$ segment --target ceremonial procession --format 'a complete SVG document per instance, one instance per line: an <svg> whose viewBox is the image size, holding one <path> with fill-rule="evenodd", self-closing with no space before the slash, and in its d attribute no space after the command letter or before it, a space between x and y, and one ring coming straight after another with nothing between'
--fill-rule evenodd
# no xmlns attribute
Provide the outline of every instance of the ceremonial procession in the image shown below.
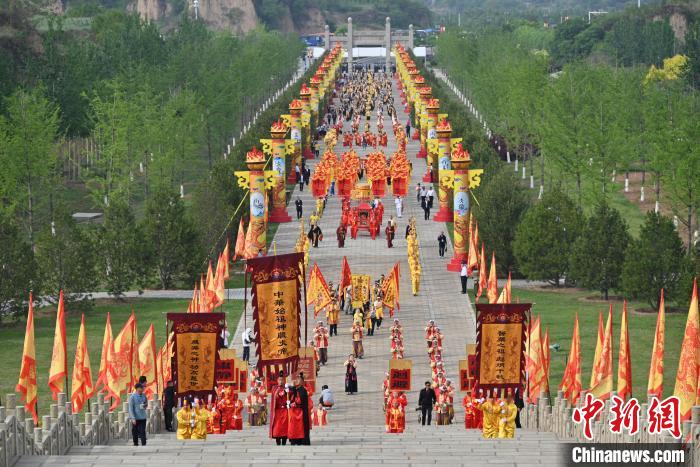
<svg viewBox="0 0 700 467"><path fill-rule="evenodd" d="M251 2L251 13L266 26L241 38L251 50L274 43L279 52L247 56L265 66L296 46L290 71L228 68L214 79L251 95L236 102L253 110L225 116L199 95L199 83L182 81L155 97L135 83L105 83L80 95L91 102L80 150L65 138L51 150L64 157L50 170L72 174L74 157L80 158L72 184L84 183L91 203L105 212L64 215L65 194L57 189L35 206L33 189L31 160L6 164L8 173L27 171L1 197L0 221L32 213L25 221L2 224L0 235L9 248L0 258L4 289L15 276L30 277L14 294L0 300L7 350L7 394L0 398L0 467L43 467L51 465L376 465L384 463L466 465L700 465L700 316L697 285L700 244L698 237L697 161L679 163L655 152L698 154L692 143L666 152L662 137L627 138L635 148L618 161L623 132L644 128L690 143L697 134L687 123L670 124L685 104L670 97L695 66L691 52L679 65L669 57L640 78L644 90L619 91L673 107L655 119L643 110L621 122L602 105L585 113L586 125L601 126L592 136L580 129L562 136L579 116L564 113L588 103L570 75L581 71L562 61L567 47L553 48L572 20L563 16L557 30L521 19L501 29L493 42L467 34L462 7L439 27L420 29L367 8L376 18L328 24L292 48L278 31L268 31L284 2ZM26 115L40 98L7 98L0 121L0 155L21 145L12 126L69 117L70 108L55 108L33 122ZM178 41L159 35L170 48L204 44L209 6L194 2L177 27ZM487 76L463 63L473 59L487 69L486 49L505 68L499 47L522 66L506 77L519 86L522 74L544 73L519 93L500 86L501 72ZM188 152L198 151L195 139L206 139L207 181L193 189L186 181ZM143 128L146 104L173 98L156 111L160 133ZM394 7L451 12L454 6L400 0ZM9 244L28 225L30 244ZM603 74L598 70L580 81L594 87ZM656 203L644 206L645 182ZM124 66L121 73L134 74L143 63ZM193 254L180 247L189 240L198 244ZM10 191L27 190L27 197L15 201ZM33 226L50 218L49 226L35 234ZM33 258L20 268L13 261L23 255ZM169 77L147 79L157 89ZM188 74L181 62L167 71ZM101 258L89 268L87 252ZM225 120L241 120L234 133ZM256 88L267 89L258 103Z"/></svg>

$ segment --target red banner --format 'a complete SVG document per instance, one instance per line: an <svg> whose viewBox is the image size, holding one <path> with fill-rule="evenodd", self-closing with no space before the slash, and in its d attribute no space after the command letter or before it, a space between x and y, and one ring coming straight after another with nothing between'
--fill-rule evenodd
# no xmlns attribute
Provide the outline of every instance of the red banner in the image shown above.
<svg viewBox="0 0 700 467"><path fill-rule="evenodd" d="M258 358L257 368L262 375L265 367L285 367L287 375L296 368L300 345L301 297L300 286L304 280L302 269L304 258L303 252L249 259L247 263L252 279L252 300L254 325L258 340L256 351Z"/></svg>
<svg viewBox="0 0 700 467"><path fill-rule="evenodd" d="M412 360L404 359L393 359L389 361L389 388L392 392L393 390L406 392L411 390Z"/></svg>
<svg viewBox="0 0 700 467"><path fill-rule="evenodd" d="M476 304L477 314L476 381L478 389L493 390L520 389L522 394L523 385L525 380L525 346L527 331L527 313L531 308L531 304Z"/></svg>
<svg viewBox="0 0 700 467"><path fill-rule="evenodd" d="M178 397L192 396L204 399L213 394L216 383L216 374L221 331L224 323L225 313L167 313L167 320L172 323L174 347L172 366L172 376L175 383L175 391Z"/></svg>

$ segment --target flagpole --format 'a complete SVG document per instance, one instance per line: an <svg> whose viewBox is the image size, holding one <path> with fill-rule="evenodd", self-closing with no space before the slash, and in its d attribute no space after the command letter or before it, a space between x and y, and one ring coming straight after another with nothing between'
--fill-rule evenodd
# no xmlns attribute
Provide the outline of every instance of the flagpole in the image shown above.
<svg viewBox="0 0 700 467"><path fill-rule="evenodd" d="M303 261L301 262L302 266L303 286L304 312L305 312L305 323L304 346L306 346L308 339L308 307L306 293L307 293L306 286L306 274L305 265Z"/></svg>
<svg viewBox="0 0 700 467"><path fill-rule="evenodd" d="M244 258L244 305L243 309L244 321L244 333L247 328L247 292L248 274L248 270L246 261Z"/></svg>

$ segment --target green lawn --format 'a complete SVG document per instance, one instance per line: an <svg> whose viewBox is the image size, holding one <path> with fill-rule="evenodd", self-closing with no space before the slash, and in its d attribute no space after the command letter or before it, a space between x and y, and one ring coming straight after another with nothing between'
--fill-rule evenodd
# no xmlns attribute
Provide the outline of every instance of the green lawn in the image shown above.
<svg viewBox="0 0 700 467"><path fill-rule="evenodd" d="M102 342L107 312L109 311L114 336L119 332L133 309L137 319L139 338L143 336L150 324L154 325L156 336L156 346L162 346L165 339L165 312L185 312L189 300L157 299L134 299L123 302L99 302L86 318L86 328L92 373L95 380L99 367ZM39 414L47 414L49 406L52 402L47 383L52 351L55 322L55 307L47 308L35 310L35 332L36 356L38 364ZM0 328L0 340L10 351L7 360L0 361L0 395L4 402L6 394L13 392L18 379L26 323L22 322ZM66 326L68 354L69 386L77 337L81 319L80 311L71 311L67 313ZM242 310L242 300L231 300L222 307L227 315L227 322L233 334Z"/></svg>
<svg viewBox="0 0 700 467"><path fill-rule="evenodd" d="M584 389L589 386L597 333L598 311L604 311L604 321L607 317L608 303L584 301L581 298L593 296L594 292L573 291L567 290L560 292L545 292L526 289L512 289L513 302L518 300L522 303L533 303L533 316L537 314L541 315L543 336L545 327L549 327L550 337L550 344L558 343L561 347L558 352L551 351L550 388L554 396L561 381L570 349L575 313L579 312L581 346L582 384ZM656 313L642 314L631 311L637 308L648 308L648 304L630 303L628 309L632 361L633 395L639 399L646 400L646 390L656 322ZM666 316L664 394L671 395L675 384L675 377L686 320L687 312L671 313L667 311ZM619 347L619 328L623 302L613 302L613 336L614 385L617 386L617 362Z"/></svg>

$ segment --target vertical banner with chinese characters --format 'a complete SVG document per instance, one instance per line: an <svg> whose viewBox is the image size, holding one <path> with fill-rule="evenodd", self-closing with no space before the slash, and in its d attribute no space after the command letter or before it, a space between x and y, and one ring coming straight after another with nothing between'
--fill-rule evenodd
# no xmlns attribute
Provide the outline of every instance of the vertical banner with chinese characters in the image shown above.
<svg viewBox="0 0 700 467"><path fill-rule="evenodd" d="M190 396L205 398L213 393L216 382L219 338L225 318L225 313L199 313L195 314L181 313L167 313L167 320L172 323L172 331L174 335L174 354L172 371L175 384L175 391L179 397Z"/></svg>
<svg viewBox="0 0 700 467"><path fill-rule="evenodd" d="M351 278L352 284L352 308L362 308L364 304L370 300L370 276L361 274L352 274Z"/></svg>
<svg viewBox="0 0 700 467"><path fill-rule="evenodd" d="M267 366L285 367L287 375L297 366L300 345L301 299L300 287L304 278L301 267L304 257L303 253L288 254L254 258L247 261L252 279L252 300L254 325L258 340L256 348L258 359L258 370L262 373Z"/></svg>
<svg viewBox="0 0 700 467"><path fill-rule="evenodd" d="M487 390L522 389L525 377L525 346L527 327L527 313L531 308L531 304L477 304L477 333L476 356L477 388Z"/></svg>
<svg viewBox="0 0 700 467"><path fill-rule="evenodd" d="M411 391L412 360L406 359L391 359L389 362L389 389L392 391Z"/></svg>

